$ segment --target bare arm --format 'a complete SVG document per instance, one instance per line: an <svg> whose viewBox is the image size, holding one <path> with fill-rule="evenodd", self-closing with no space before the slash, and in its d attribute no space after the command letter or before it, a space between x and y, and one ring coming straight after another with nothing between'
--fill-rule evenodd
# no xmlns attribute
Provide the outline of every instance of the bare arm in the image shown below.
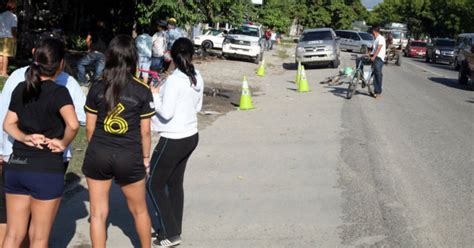
<svg viewBox="0 0 474 248"><path fill-rule="evenodd" d="M86 44L89 49L90 49L92 42L92 37L89 33L86 38Z"/></svg>
<svg viewBox="0 0 474 248"><path fill-rule="evenodd" d="M372 61L374 61L376 57L377 57L380 52L382 48L381 44L379 44L377 49L374 54L372 58Z"/></svg>
<svg viewBox="0 0 474 248"><path fill-rule="evenodd" d="M18 39L17 38L17 28L16 27L12 27L12 35L14 40Z"/></svg>
<svg viewBox="0 0 474 248"><path fill-rule="evenodd" d="M62 152L72 141L75 137L79 129L79 123L76 116L73 104L63 105L59 111L64 121L66 126L63 138L60 140L56 139L48 140L48 147L54 152Z"/></svg>
<svg viewBox="0 0 474 248"><path fill-rule="evenodd" d="M86 112L86 137L89 142L90 142L94 131L96 127L97 115Z"/></svg>
<svg viewBox="0 0 474 248"><path fill-rule="evenodd" d="M32 147L36 147L40 149L43 149L42 145L45 144L45 136L41 134L32 134L28 135L21 131L18 127L18 117L16 113L11 111L8 111L3 124L3 129L11 136L17 141L25 144Z"/></svg>
<svg viewBox="0 0 474 248"><path fill-rule="evenodd" d="M140 126L141 131L142 147L143 156L144 160L144 164L147 169L148 170L150 158L151 142L151 118L147 118L145 119L141 119Z"/></svg>

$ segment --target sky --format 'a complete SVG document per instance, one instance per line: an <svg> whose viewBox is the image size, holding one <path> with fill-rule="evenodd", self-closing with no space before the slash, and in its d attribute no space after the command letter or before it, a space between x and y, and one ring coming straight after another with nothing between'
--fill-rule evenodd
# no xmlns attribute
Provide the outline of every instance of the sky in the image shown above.
<svg viewBox="0 0 474 248"><path fill-rule="evenodd" d="M384 0L362 0L362 4L366 7L370 9L371 8L372 8L379 3L383 1Z"/></svg>

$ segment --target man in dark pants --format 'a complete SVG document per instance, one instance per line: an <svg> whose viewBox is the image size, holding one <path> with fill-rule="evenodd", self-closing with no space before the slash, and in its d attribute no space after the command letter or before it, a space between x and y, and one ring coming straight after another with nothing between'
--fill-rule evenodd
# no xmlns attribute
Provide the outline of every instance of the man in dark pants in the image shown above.
<svg viewBox="0 0 474 248"><path fill-rule="evenodd" d="M372 52L370 55L373 64L374 74L374 93L373 98L379 99L382 92L382 81L383 77L382 70L386 54L386 42L384 37L380 33L380 28L375 25L372 29L372 33L375 39Z"/></svg>

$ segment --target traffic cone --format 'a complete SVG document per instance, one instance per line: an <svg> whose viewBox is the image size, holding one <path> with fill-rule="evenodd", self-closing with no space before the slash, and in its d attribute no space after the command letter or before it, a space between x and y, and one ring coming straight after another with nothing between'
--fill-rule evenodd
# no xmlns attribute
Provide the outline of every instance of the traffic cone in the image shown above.
<svg viewBox="0 0 474 248"><path fill-rule="evenodd" d="M309 92L308 80L307 80L304 67L303 65L301 71L301 77L298 86L298 92L304 93L305 92Z"/></svg>
<svg viewBox="0 0 474 248"><path fill-rule="evenodd" d="M251 94L246 76L244 76L242 86L242 92L241 96L239 109L242 110L247 110L254 109L251 98Z"/></svg>
<svg viewBox="0 0 474 248"><path fill-rule="evenodd" d="M263 59L257 71L257 75L261 77L263 77L265 74L265 59Z"/></svg>
<svg viewBox="0 0 474 248"><path fill-rule="evenodd" d="M300 80L301 80L301 66L302 66L300 61L298 61L297 73L296 75L295 84L298 85Z"/></svg>

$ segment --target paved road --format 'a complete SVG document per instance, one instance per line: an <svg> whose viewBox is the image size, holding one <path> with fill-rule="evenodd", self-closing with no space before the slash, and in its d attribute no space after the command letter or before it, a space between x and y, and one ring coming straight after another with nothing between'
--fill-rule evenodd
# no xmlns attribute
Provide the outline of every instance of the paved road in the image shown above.
<svg viewBox="0 0 474 248"><path fill-rule="evenodd" d="M324 87L318 83L325 77L337 73L334 69L312 69L307 71L312 92L305 94L296 93L294 84L295 72L291 57L283 60L269 54L266 78L253 77L255 66L249 63L232 61L218 61L206 63L200 67L207 80L216 83L238 85L242 76L246 73L258 96L253 99L257 109L250 111L233 111L223 116L200 132L200 144L189 163L185 184L186 190L183 242L182 247L468 247L474 244L473 236L474 93L455 83L456 73L445 66L433 66L415 59L406 59L400 68L393 65L384 68L384 92L382 100L375 100L362 93L349 100L344 99L345 87ZM51 241L54 247L88 247L87 191L79 186L77 194L64 200ZM130 247L137 244L132 221L119 191L113 191L108 243L110 247ZM344 53L342 65L352 65L348 54Z"/></svg>
<svg viewBox="0 0 474 248"><path fill-rule="evenodd" d="M448 65L435 65L427 64L418 59L406 59L401 67L389 66L384 68L384 92L382 100L376 101L363 95L345 103L342 112L344 133L342 143L342 157L344 161L344 167L340 168L341 182L345 187L343 211L345 223L342 229L343 244L351 245L363 243L380 247L471 247L474 243L473 213L474 113L474 92L457 84L457 74Z"/></svg>

